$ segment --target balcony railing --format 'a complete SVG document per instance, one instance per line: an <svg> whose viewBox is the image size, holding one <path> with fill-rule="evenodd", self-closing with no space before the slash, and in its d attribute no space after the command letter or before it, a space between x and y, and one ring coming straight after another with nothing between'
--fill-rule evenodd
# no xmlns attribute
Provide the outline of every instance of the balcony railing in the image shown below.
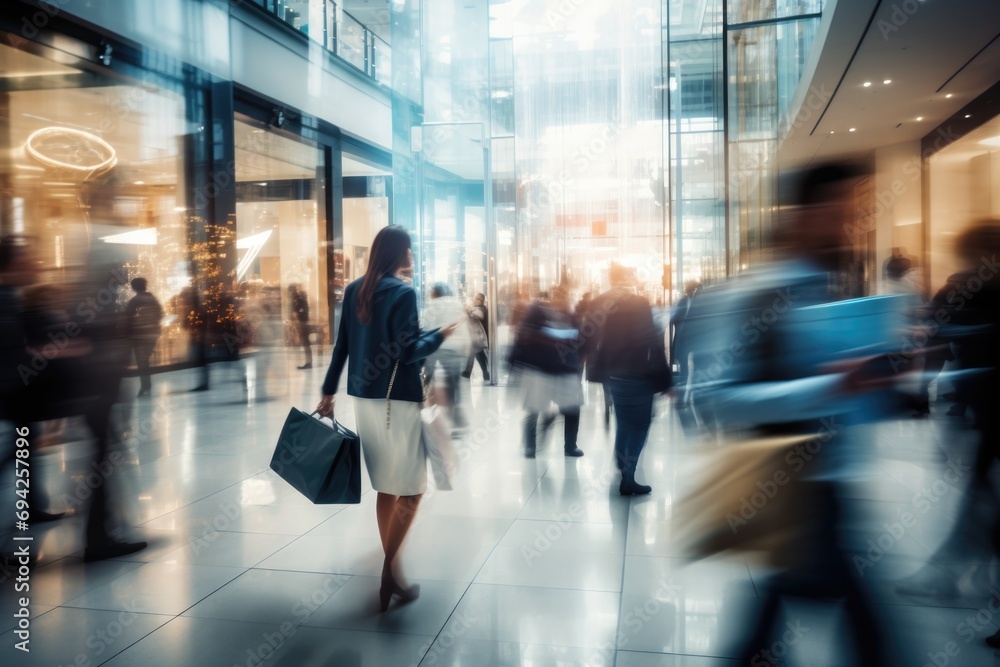
<svg viewBox="0 0 1000 667"><path fill-rule="evenodd" d="M379 83L390 85L390 69L391 53L389 44L331 0L252 0L259 6L272 15L305 35Z"/></svg>

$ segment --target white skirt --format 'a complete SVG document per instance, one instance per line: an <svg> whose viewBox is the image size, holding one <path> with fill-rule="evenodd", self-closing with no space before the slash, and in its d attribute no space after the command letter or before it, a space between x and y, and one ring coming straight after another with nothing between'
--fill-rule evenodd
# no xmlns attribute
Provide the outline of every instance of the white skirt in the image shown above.
<svg viewBox="0 0 1000 667"><path fill-rule="evenodd" d="M523 392L523 406L527 412L546 412L553 402L561 409L578 407L584 405L584 398L581 377L575 373L567 374L548 374L532 369L521 369L517 380Z"/></svg>
<svg viewBox="0 0 1000 667"><path fill-rule="evenodd" d="M391 402L390 428L386 430L386 399L366 399L354 397L356 426L371 484L376 491L388 494L402 496L419 495L427 490L427 470L426 453L422 438L422 426L419 403L415 402L395 400Z"/></svg>

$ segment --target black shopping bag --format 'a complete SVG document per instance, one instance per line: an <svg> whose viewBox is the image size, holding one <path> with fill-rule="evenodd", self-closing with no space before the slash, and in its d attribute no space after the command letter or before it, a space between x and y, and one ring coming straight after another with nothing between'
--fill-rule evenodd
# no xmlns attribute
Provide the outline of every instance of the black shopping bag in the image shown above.
<svg viewBox="0 0 1000 667"><path fill-rule="evenodd" d="M282 429L270 466L278 475L315 504L360 504L361 492L361 469L360 442L357 435L336 422L331 425L323 422L300 410L292 407Z"/></svg>

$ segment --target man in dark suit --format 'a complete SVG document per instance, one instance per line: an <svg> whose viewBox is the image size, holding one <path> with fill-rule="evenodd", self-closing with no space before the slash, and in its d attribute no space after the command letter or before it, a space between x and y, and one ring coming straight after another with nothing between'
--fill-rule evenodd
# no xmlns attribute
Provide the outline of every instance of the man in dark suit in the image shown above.
<svg viewBox="0 0 1000 667"><path fill-rule="evenodd" d="M649 301L632 293L630 275L624 267L612 265L611 272L612 289L594 300L588 315L595 326L594 353L590 356L593 376L601 378L613 401L616 417L615 458L622 477L619 490L622 495L639 495L651 493L651 486L636 482L635 475L639 457L647 439L652 420L654 396L658 393L666 393L671 387L671 377L665 351L664 336L655 323Z"/></svg>

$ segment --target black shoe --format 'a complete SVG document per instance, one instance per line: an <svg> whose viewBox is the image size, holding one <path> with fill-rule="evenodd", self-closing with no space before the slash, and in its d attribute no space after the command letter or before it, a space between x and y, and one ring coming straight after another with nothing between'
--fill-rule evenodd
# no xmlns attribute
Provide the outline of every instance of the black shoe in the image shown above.
<svg viewBox="0 0 1000 667"><path fill-rule="evenodd" d="M619 488L620 495L626 496L637 495L643 495L651 493L651 486L640 484L632 480L623 479Z"/></svg>
<svg viewBox="0 0 1000 667"><path fill-rule="evenodd" d="M461 375L462 377L467 379L471 379L471 372L469 373L463 372Z"/></svg>
<svg viewBox="0 0 1000 667"><path fill-rule="evenodd" d="M536 452L534 448L530 449L526 448L524 454L525 458L528 459L535 459L536 455Z"/></svg>
<svg viewBox="0 0 1000 667"><path fill-rule="evenodd" d="M491 381L491 377L489 374L485 374L483 378L483 382L486 383L490 383Z"/></svg>
<svg viewBox="0 0 1000 667"><path fill-rule="evenodd" d="M140 397L145 396L150 394L150 388L143 388L138 392L137 397Z"/></svg>
<svg viewBox="0 0 1000 667"><path fill-rule="evenodd" d="M90 562L128 555L139 551L147 547L147 542L142 541L133 543L119 542L112 542L104 543L98 546L88 546L85 551L84 560Z"/></svg>
<svg viewBox="0 0 1000 667"><path fill-rule="evenodd" d="M202 384L204 385L200 385L190 391L195 392L208 391L210 387L206 384Z"/></svg>
<svg viewBox="0 0 1000 667"><path fill-rule="evenodd" d="M564 453L566 457L580 457L584 456L584 452L579 448L575 446L571 448L565 448Z"/></svg>
<svg viewBox="0 0 1000 667"><path fill-rule="evenodd" d="M40 510L31 510L29 516L29 523L43 523L56 521L63 518L66 514L65 512L51 513Z"/></svg>
<svg viewBox="0 0 1000 667"><path fill-rule="evenodd" d="M296 367L300 370L311 369L312 367L312 363L309 363Z"/></svg>

